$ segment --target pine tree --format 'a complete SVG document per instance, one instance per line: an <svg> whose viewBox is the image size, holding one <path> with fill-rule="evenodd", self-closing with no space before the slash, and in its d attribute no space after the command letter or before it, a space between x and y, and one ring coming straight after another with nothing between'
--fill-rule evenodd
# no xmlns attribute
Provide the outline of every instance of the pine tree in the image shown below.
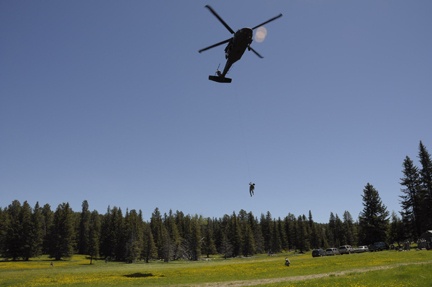
<svg viewBox="0 0 432 287"><path fill-rule="evenodd" d="M107 260L112 257L113 257L114 253L114 238L111 237L111 210L110 206L108 206L107 211L103 217L102 216L101 227L100 240L99 249L100 255L106 259L104 260Z"/></svg>
<svg viewBox="0 0 432 287"><path fill-rule="evenodd" d="M167 230L168 234L170 238L170 254L172 255L172 259L176 260L177 259L181 256L180 252L181 246L181 238L176 224L174 214L173 216L172 210L170 210L168 215L164 214L164 224Z"/></svg>
<svg viewBox="0 0 432 287"><path fill-rule="evenodd" d="M424 224L422 227L422 232L427 230L432 229L432 161L431 156L421 141L420 140L419 149L419 160L421 164L420 175L420 180L422 188L422 205L421 209L422 221Z"/></svg>
<svg viewBox="0 0 432 287"><path fill-rule="evenodd" d="M89 210L89 205L87 201L88 200L84 200L82 204L82 210L80 214L79 226L78 243L78 253L81 254L88 254L89 237L90 227L90 217L91 213Z"/></svg>
<svg viewBox="0 0 432 287"><path fill-rule="evenodd" d="M282 245L280 235L281 233L279 229L279 226L276 220L272 220L271 224L272 226L272 235L270 244L272 252L273 253L278 253L282 251Z"/></svg>
<svg viewBox="0 0 432 287"><path fill-rule="evenodd" d="M336 238L336 218L332 211L330 214L330 216L328 226L326 231L326 235L328 242L329 245L333 247L335 246L339 246L339 245Z"/></svg>
<svg viewBox="0 0 432 287"><path fill-rule="evenodd" d="M356 241L357 234L354 223L353 219L349 211L345 211L343 215L343 232L345 235L345 243L353 246L357 245L357 239Z"/></svg>
<svg viewBox="0 0 432 287"><path fill-rule="evenodd" d="M202 251L209 259L210 254L214 254L217 252L215 242L213 231L213 221L209 218L207 218L206 223L207 223L204 227L204 232L203 230L204 238L202 247Z"/></svg>
<svg viewBox="0 0 432 287"><path fill-rule="evenodd" d="M139 259L141 255L143 246L143 241L142 234L143 236L142 227L142 219L135 210L131 210L130 212L126 212L125 221L125 234L126 238L125 255L126 262L132 263Z"/></svg>
<svg viewBox="0 0 432 287"><path fill-rule="evenodd" d="M297 221L297 235L298 239L297 248L302 252L309 250L309 241L306 224L307 225L308 224L306 221L304 216L298 216Z"/></svg>
<svg viewBox="0 0 432 287"><path fill-rule="evenodd" d="M32 210L30 206L26 200L21 207L19 218L19 223L21 227L20 238L20 242L21 246L20 251L20 257L27 261L34 255L34 251L36 247L33 240L33 233Z"/></svg>
<svg viewBox="0 0 432 287"><path fill-rule="evenodd" d="M388 239L389 237L389 243L395 243L401 242L405 240L404 226L402 221L401 220L394 211L393 211L391 215L391 220L390 225Z"/></svg>
<svg viewBox="0 0 432 287"><path fill-rule="evenodd" d="M154 241L156 245L158 252L158 257L160 258L164 258L164 240L162 231L163 227L162 217L158 208L155 208L154 212L152 214L150 221L150 227L152 231Z"/></svg>
<svg viewBox="0 0 432 287"><path fill-rule="evenodd" d="M422 203L423 205L422 192L419 171L410 158L407 155L403 163L403 172L404 176L401 180L400 184L405 187L400 191L404 194L400 196L401 200L400 204L402 208L401 215L403 224L405 228L405 232L404 239L411 239L418 238L422 231L424 223L422 212Z"/></svg>
<svg viewBox="0 0 432 287"><path fill-rule="evenodd" d="M196 261L201 257L201 244L202 240L201 234L200 219L196 215L193 219L192 217L191 226L190 246L191 254L191 260Z"/></svg>
<svg viewBox="0 0 432 287"><path fill-rule="evenodd" d="M361 244L367 245L376 242L386 241L387 237L387 233L389 220L389 213L386 207L382 202L379 195L378 191L368 182L363 191L362 199L364 208L359 217L360 238L359 239Z"/></svg>
<svg viewBox="0 0 432 287"><path fill-rule="evenodd" d="M148 263L150 259L156 259L158 255L156 246L153 239L153 235L149 224L144 222L143 227L143 245L142 256L147 264Z"/></svg>
<svg viewBox="0 0 432 287"><path fill-rule="evenodd" d="M241 231L237 217L234 211L233 214L230 219L229 230L228 237L230 241L232 248L232 256L235 257L241 255L242 247L242 238Z"/></svg>
<svg viewBox="0 0 432 287"><path fill-rule="evenodd" d="M53 223L50 234L50 244L49 253L50 257L56 260L60 260L62 258L67 258L73 256L74 245L74 237L75 233L74 226L74 214L68 203L63 203L58 206L54 214Z"/></svg>
<svg viewBox="0 0 432 287"><path fill-rule="evenodd" d="M343 226L342 220L339 217L337 213L335 216L335 228L334 232L336 248L338 246L345 245L347 241L346 238L344 231Z"/></svg>
<svg viewBox="0 0 432 287"><path fill-rule="evenodd" d="M254 237L255 247L255 253L261 253L265 252L264 245L264 239L262 233L261 227L258 222L258 221L254 216L252 212L248 212L248 223L250 226Z"/></svg>
<svg viewBox="0 0 432 287"><path fill-rule="evenodd" d="M264 240L264 248L266 252L271 253L273 252L272 248L271 243L273 236L273 230L272 217L270 212L268 211L264 217L264 214L261 214L260 223Z"/></svg>
<svg viewBox="0 0 432 287"><path fill-rule="evenodd" d="M38 202L37 202L33 210L32 219L32 230L31 234L32 242L32 257L37 257L41 255L42 255L43 239L43 234L44 218L42 212L42 208L40 207Z"/></svg>
<svg viewBox="0 0 432 287"><path fill-rule="evenodd" d="M90 264L92 264L93 258L99 256L100 241L100 237L101 227L100 217L97 211L95 210L90 214L89 225L89 239L87 251L90 256Z"/></svg>
<svg viewBox="0 0 432 287"><path fill-rule="evenodd" d="M126 248L126 233L124 225L124 219L123 214L121 209L115 206L112 208L109 206L105 215L103 216L101 224L100 241L100 255L106 259L121 261L124 261L126 253L125 246Z"/></svg>
<svg viewBox="0 0 432 287"><path fill-rule="evenodd" d="M49 204L45 204L42 208L41 212L42 214L42 236L43 240L42 247L42 252L43 254L47 254L49 253L50 243L50 239L51 237L50 233L52 229L54 214Z"/></svg>
<svg viewBox="0 0 432 287"><path fill-rule="evenodd" d="M119 261L123 261L125 260L126 250L125 251L126 243L126 237L124 223L124 219L123 214L121 208L118 208L114 207L112 211L111 222L111 235L114 239L114 256L115 260Z"/></svg>
<svg viewBox="0 0 432 287"><path fill-rule="evenodd" d="M311 210L309 210L308 222L310 230L310 237L309 239L311 247L312 248L316 249L320 247L320 238L318 235L316 225L313 219Z"/></svg>
<svg viewBox="0 0 432 287"><path fill-rule="evenodd" d="M255 254L256 252L256 247L254 237L254 235L251 228L249 224L245 224L244 227L243 236L242 243L243 241L242 252L243 256L250 256Z"/></svg>
<svg viewBox="0 0 432 287"><path fill-rule="evenodd" d="M288 250L291 250L296 249L297 242L296 225L296 216L290 213L284 218L284 224L285 232L287 236L288 246Z"/></svg>
<svg viewBox="0 0 432 287"><path fill-rule="evenodd" d="M231 244L228 238L226 233L224 232L222 235L220 250L220 253L223 254L224 258L226 259L232 256L232 249L233 249Z"/></svg>
<svg viewBox="0 0 432 287"><path fill-rule="evenodd" d="M18 260L22 255L21 251L23 243L22 240L22 228L20 220L20 216L22 207L20 202L18 200L14 200L8 207L6 210L7 216L7 220L9 223L7 226L4 245L5 250L4 254L5 258L12 258L12 260Z"/></svg>
<svg viewBox="0 0 432 287"><path fill-rule="evenodd" d="M251 225L249 221L249 217L248 213L244 210L243 209L239 211L238 220L240 227L241 243L242 241L241 248L242 248L241 253L244 256L249 256L255 254L256 250L254 234Z"/></svg>
<svg viewBox="0 0 432 287"><path fill-rule="evenodd" d="M6 233L9 228L9 219L7 215L6 210L2 209L2 207L0 207L0 257L5 257L5 249Z"/></svg>

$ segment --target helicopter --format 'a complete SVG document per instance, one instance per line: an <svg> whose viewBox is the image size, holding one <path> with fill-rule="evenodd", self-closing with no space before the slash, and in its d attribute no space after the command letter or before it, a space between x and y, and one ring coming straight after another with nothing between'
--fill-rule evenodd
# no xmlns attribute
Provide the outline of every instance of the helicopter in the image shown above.
<svg viewBox="0 0 432 287"><path fill-rule="evenodd" d="M200 53L218 46L228 43L225 49L225 53L226 63L222 73L219 69L216 72L216 76L210 74L209 79L210 80L221 83L231 83L232 79L225 77L231 67L236 61L240 60L246 49L252 52L260 58L263 58L259 53L250 46L252 42L253 34L253 30L277 19L283 16L280 14L262 23L251 28L244 28L240 29L236 32L222 19L210 5L206 5L205 8L207 8L223 25L233 36L230 38L207 47L202 49L198 51Z"/></svg>

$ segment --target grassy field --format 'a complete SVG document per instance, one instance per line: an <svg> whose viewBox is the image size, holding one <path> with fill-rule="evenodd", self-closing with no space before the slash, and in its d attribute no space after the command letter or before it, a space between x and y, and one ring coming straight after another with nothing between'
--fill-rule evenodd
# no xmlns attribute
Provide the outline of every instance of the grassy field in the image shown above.
<svg viewBox="0 0 432 287"><path fill-rule="evenodd" d="M308 286L432 286L432 251L413 251L401 252L391 251L312 258L310 254L297 255L290 253L273 256L260 255L248 258L224 259L216 257L196 262L178 261L167 263L160 262L127 264L115 262L96 261L92 266L84 256L75 255L71 260L56 262L51 266L51 260L45 257L32 259L28 262L0 262L0 286L192 286ZM284 259L287 255L292 263L290 267L284 266Z"/></svg>

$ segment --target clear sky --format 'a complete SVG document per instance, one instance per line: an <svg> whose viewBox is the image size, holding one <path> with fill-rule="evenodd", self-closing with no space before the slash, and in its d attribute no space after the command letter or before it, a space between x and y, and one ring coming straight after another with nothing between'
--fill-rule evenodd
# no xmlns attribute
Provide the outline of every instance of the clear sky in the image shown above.
<svg viewBox="0 0 432 287"><path fill-rule="evenodd" d="M49 203L54 210L60 203L69 202L75 211L80 211L83 200L88 200L90 209L105 213L108 206L142 210L146 221L157 206L163 212L180 210L187 214L217 217L244 209L257 215L270 211L274 217L284 217L290 212L298 216L312 211L315 222L328 222L331 211L341 217L347 209L356 220L362 209L362 191L368 182L376 188L389 211L400 211L399 199L403 160L407 154L419 165L417 157L419 140L432 152L432 1L381 0L201 1L38 1L2 0L0 4L0 206L5 207L15 199L42 204ZM265 59L260 59L248 50L227 75L233 79L232 84L217 84L206 79L224 62L224 45L199 54L199 49L229 38L230 34L206 8L209 3L234 30L254 26L282 12L283 17L267 25L267 35L264 42L251 44ZM251 180L256 183L255 197L249 197L248 184Z"/></svg>

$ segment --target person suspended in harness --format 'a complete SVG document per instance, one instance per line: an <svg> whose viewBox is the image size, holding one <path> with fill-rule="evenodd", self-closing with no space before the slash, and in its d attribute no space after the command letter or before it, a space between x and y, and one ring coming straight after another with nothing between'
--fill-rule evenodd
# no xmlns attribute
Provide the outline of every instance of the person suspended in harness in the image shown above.
<svg viewBox="0 0 432 287"><path fill-rule="evenodd" d="M250 196L252 197L254 194L255 183L250 182L249 184L249 188Z"/></svg>

